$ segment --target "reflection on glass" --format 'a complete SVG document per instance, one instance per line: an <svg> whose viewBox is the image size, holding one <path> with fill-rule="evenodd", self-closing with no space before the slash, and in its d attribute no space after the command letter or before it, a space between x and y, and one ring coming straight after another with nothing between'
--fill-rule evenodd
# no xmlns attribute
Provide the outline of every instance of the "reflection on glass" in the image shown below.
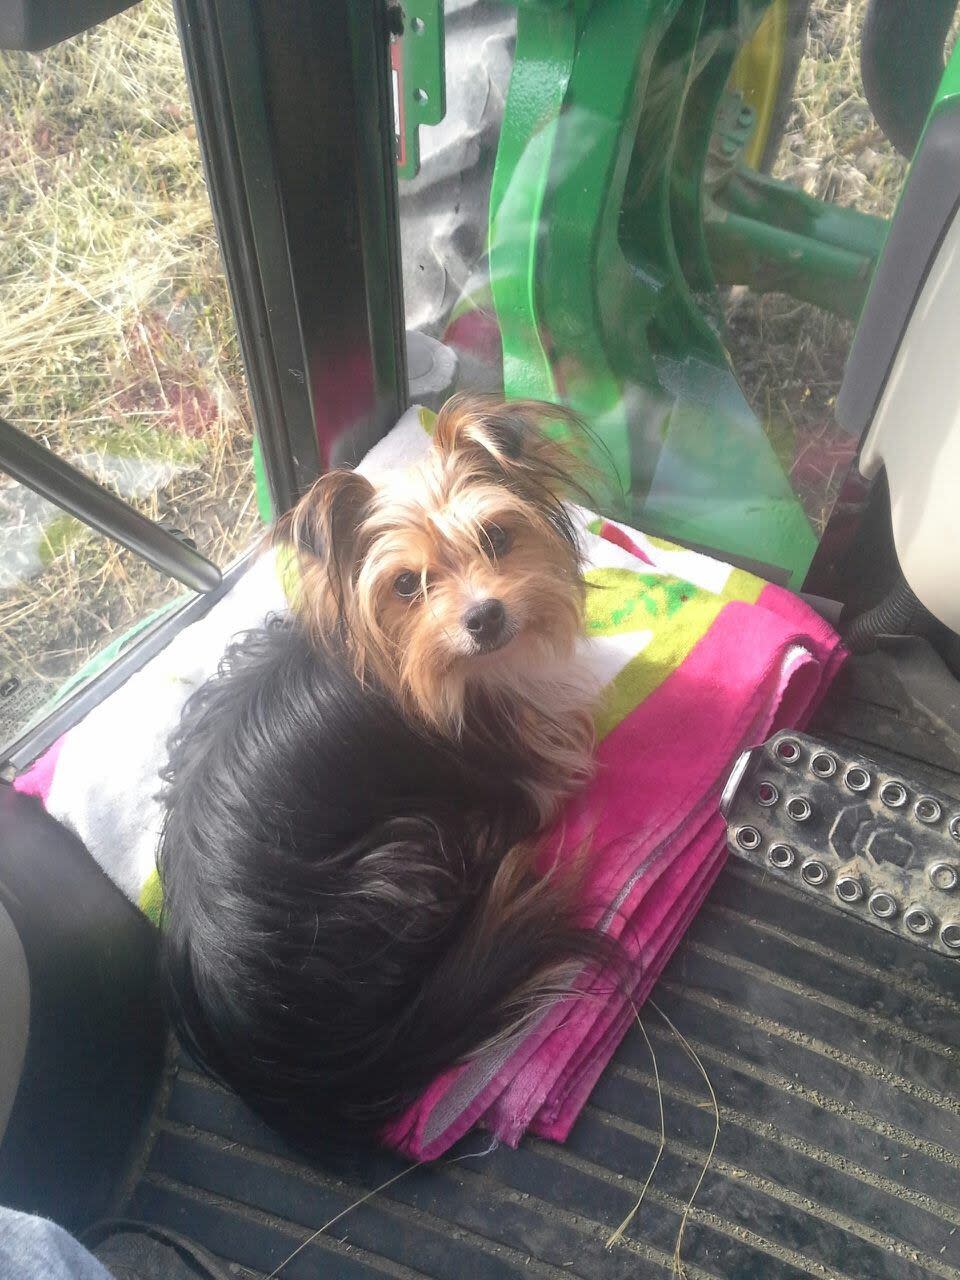
<svg viewBox="0 0 960 1280"><path fill-rule="evenodd" d="M446 0L446 114L440 126L420 129L421 171L400 187L408 328L443 344L457 361L446 385L562 400L580 410L602 437L622 491L621 512L650 531L705 549L799 588L848 474L857 444L835 423L833 404L850 340L904 171L864 103L855 70L864 0L839 8L796 0L745 0L739 5L507 5L481 0ZM419 382L416 367L410 390L423 399L438 389Z"/></svg>

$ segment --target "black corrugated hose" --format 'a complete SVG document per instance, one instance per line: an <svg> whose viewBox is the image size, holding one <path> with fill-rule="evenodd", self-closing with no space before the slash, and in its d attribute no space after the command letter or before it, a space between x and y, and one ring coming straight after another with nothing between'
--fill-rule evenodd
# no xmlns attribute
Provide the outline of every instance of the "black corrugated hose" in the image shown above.
<svg viewBox="0 0 960 1280"><path fill-rule="evenodd" d="M897 584L878 604L866 612L857 616L845 630L845 642L852 652L867 652L876 647L877 640L882 636L916 634L924 634L933 618L918 599L902 575Z"/></svg>

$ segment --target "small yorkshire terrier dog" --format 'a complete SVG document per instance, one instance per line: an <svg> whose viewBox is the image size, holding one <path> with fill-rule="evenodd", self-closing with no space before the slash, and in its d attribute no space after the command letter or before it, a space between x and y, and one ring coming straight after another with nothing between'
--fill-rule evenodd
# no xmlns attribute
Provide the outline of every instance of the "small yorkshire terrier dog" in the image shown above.
<svg viewBox="0 0 960 1280"><path fill-rule="evenodd" d="M462 395L449 400L437 419L433 445L423 462L375 485L354 471L335 471L322 477L294 509L277 523L273 543L295 548L300 560L299 616L318 647L336 635L350 655L359 681L373 677L408 715L458 742L473 739L513 757L542 822L553 815L560 800L589 776L593 743L592 707L597 691L585 683L573 659L583 628L584 585L577 532L565 499L588 496L574 477L578 465L570 447L554 443L543 431L545 421L561 421L575 431L578 421L566 411L547 404Z"/></svg>
<svg viewBox="0 0 960 1280"><path fill-rule="evenodd" d="M219 673L191 698L169 750L165 824L158 861L164 896L161 953L173 1022L191 1053L299 1147L375 1138L438 1073L516 1035L607 946L577 923L571 878L536 874L530 839L591 771L591 690L577 677L574 650L582 629L584 586L576 525L565 500L579 494L572 455L543 434L543 423L568 417L554 406L457 397L439 414L434 441L422 462L375 485L353 471L327 473L273 529L270 540L293 560L297 583L293 614L243 638L228 651Z"/></svg>

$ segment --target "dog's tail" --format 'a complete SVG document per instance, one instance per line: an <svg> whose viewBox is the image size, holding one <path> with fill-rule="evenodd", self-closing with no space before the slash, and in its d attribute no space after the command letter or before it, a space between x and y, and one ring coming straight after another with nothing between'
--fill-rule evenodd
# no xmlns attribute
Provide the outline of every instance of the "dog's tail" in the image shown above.
<svg viewBox="0 0 960 1280"><path fill-rule="evenodd" d="M311 883L302 866L284 889L284 869L277 865L268 883L242 885L243 903L229 902L229 887L221 886L221 900L204 913L204 929L219 934L202 942L169 920L162 939L175 1025L189 1051L295 1145L309 1151L382 1139L385 1129L441 1072L521 1037L550 1004L577 989L596 992L599 971L617 973L617 951L596 932L577 924L578 876L535 873L528 848L517 845L502 856L478 857L475 838L439 828L433 815L428 822L408 821L370 838Z"/></svg>
<svg viewBox="0 0 960 1280"><path fill-rule="evenodd" d="M532 850L526 845L516 845L490 869L451 920L448 940L415 996L397 1021L398 1047L405 1066L401 1074L423 1086L447 1066L518 1040L550 1005L577 990L582 996L596 990L599 970L619 975L619 957L614 945L597 932L578 923L583 911L579 868L540 875L532 870Z"/></svg>

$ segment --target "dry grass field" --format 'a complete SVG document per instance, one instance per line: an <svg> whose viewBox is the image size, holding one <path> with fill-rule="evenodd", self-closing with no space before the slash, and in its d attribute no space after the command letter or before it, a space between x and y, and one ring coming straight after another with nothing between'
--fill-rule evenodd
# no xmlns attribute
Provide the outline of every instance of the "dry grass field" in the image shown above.
<svg viewBox="0 0 960 1280"><path fill-rule="evenodd" d="M245 542L255 525L250 452L251 431L238 349L201 166L171 6L163 0L148 0L89 33L40 54L0 53L0 412L100 480L107 482L148 514L187 532L207 554L223 563ZM14 484L0 484L0 676L38 677L53 687L100 648L181 590L143 564Z"/></svg>

